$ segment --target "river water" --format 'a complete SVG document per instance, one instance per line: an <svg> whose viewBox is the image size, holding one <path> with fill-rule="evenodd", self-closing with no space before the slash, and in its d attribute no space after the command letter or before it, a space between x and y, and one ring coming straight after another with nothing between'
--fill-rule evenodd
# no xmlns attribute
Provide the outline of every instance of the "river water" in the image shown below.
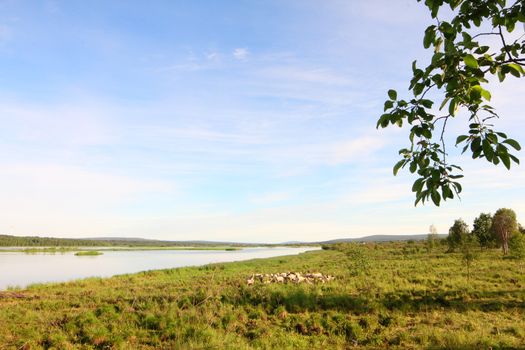
<svg viewBox="0 0 525 350"><path fill-rule="evenodd" d="M233 251L211 250L156 250L134 251L102 251L104 255L94 256L74 256L75 252L55 253L39 253L31 254L20 252L0 252L0 290L4 290L10 287L19 287L23 288L33 283L60 282L89 277L107 277L120 274L132 273L149 270L172 268L178 267L203 265L211 263L236 261L296 254L319 248L305 247L296 248L284 247L269 248L265 247L254 247Z"/></svg>

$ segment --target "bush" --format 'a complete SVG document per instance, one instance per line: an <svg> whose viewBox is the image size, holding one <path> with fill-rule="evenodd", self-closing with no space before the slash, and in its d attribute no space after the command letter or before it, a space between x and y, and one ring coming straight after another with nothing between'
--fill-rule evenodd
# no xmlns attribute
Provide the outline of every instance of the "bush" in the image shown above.
<svg viewBox="0 0 525 350"><path fill-rule="evenodd" d="M520 259L524 259L525 257L525 235L522 234L518 232L512 236L510 241L509 244L510 251L513 257Z"/></svg>

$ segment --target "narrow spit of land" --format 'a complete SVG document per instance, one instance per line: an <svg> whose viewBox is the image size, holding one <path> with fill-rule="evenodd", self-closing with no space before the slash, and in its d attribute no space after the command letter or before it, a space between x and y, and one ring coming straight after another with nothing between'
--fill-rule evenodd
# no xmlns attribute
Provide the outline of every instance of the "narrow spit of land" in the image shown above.
<svg viewBox="0 0 525 350"><path fill-rule="evenodd" d="M182 246L118 246L99 246L79 247L69 246L67 247L4 247L0 248L0 252L12 252L35 253L62 253L75 251L76 252L91 252L95 250L98 251L154 251L158 250L188 251L233 251L242 250L244 247L218 246L190 246L186 247Z"/></svg>
<svg viewBox="0 0 525 350"><path fill-rule="evenodd" d="M80 348L85 349L119 348L148 349L170 348L193 349L312 349L382 348L421 349L520 348L525 342L525 280L523 263L517 260L504 259L497 250L482 252L471 268L469 279L459 253L445 253L441 247L428 253L420 243L370 244L363 245L340 245L330 249L291 256L148 272L103 279L91 279L59 284L33 286L25 290L16 290L0 293L0 349ZM329 274L336 278L326 283L246 283L254 273L269 274L286 271Z"/></svg>

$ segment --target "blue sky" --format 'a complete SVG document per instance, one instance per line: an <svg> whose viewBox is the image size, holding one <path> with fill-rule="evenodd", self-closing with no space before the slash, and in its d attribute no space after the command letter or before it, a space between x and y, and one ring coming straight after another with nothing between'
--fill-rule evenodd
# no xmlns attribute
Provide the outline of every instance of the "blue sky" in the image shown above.
<svg viewBox="0 0 525 350"><path fill-rule="evenodd" d="M179 240L198 239L254 242L309 241L374 234L425 234L432 223L443 233L460 216L470 223L479 212L493 212L500 207L511 207L525 221L523 167L514 167L511 172L466 157L458 158L465 170L463 198L438 207L414 207L410 190L413 179L406 171L393 178L391 169L397 158L397 151L408 143L403 130L376 130L374 126L389 88L406 91L412 59L425 59L421 35L431 19L422 5L412 1L200 1L0 1L0 213L0 233L70 237L103 236L126 236ZM524 143L522 84L516 79L493 87L493 103L503 116L496 125ZM451 134L462 131L464 120L450 122ZM459 157L451 142L451 158Z"/></svg>

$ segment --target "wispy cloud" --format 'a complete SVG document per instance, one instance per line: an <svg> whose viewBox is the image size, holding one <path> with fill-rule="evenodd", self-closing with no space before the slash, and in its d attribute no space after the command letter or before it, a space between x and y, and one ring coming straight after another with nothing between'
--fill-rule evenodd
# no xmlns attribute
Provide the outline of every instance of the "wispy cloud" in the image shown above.
<svg viewBox="0 0 525 350"><path fill-rule="evenodd" d="M105 220L109 216L119 217L122 208L140 202L146 211L148 206L152 206L160 194L169 194L175 198L179 189L171 182L130 177L125 175L109 173L105 171L86 170L80 167L49 163L33 163L5 163L0 166L0 189L3 195L0 199L0 210L4 219L0 225L0 231L21 234L37 233L43 231L53 235L77 233L94 234L101 226L97 220ZM40 230L34 231L37 226Z"/></svg>
<svg viewBox="0 0 525 350"><path fill-rule="evenodd" d="M352 81L348 78L348 74L335 72L330 69L324 68L315 68L299 67L296 65L290 65L288 66L271 66L266 68L262 68L260 72L261 76L271 79L275 79L278 81L302 83L310 83L337 86L344 85L349 85Z"/></svg>
<svg viewBox="0 0 525 350"><path fill-rule="evenodd" d="M246 60L250 54L247 48L235 48L232 53L235 59L240 60Z"/></svg>
<svg viewBox="0 0 525 350"><path fill-rule="evenodd" d="M0 104L0 118L5 130L9 129L9 138L27 142L45 142L49 145L75 146L107 144L117 137L116 132L110 125L108 116L116 111L111 107L107 105L98 105L92 101L84 101L77 104L62 103L41 105L35 105L8 101Z"/></svg>

